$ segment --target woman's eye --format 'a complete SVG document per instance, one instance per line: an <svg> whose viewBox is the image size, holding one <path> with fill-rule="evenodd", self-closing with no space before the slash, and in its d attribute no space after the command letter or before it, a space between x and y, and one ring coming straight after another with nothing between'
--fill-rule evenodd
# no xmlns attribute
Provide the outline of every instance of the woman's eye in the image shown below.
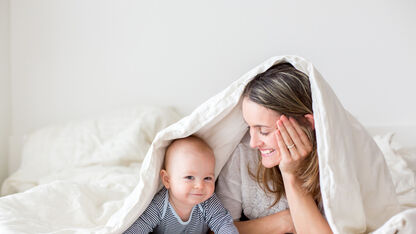
<svg viewBox="0 0 416 234"><path fill-rule="evenodd" d="M205 180L206 181L212 181L212 177L208 177L204 178Z"/></svg>
<svg viewBox="0 0 416 234"><path fill-rule="evenodd" d="M266 136L270 133L268 132L261 132L260 130L260 134L264 136Z"/></svg>
<svg viewBox="0 0 416 234"><path fill-rule="evenodd" d="M185 179L189 180L193 180L195 178L192 176L186 176Z"/></svg>

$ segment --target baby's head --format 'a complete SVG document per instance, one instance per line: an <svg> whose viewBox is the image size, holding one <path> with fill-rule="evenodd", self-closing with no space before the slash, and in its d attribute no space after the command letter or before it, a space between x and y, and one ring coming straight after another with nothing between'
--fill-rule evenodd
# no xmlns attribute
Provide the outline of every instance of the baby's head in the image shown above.
<svg viewBox="0 0 416 234"><path fill-rule="evenodd" d="M180 203L184 205L195 205L204 201L211 197L215 188L215 156L208 144L198 137L194 136L190 136L185 138L174 140L167 148L165 156L164 167L160 173L164 185L169 191L169 195L172 202L176 203Z"/></svg>

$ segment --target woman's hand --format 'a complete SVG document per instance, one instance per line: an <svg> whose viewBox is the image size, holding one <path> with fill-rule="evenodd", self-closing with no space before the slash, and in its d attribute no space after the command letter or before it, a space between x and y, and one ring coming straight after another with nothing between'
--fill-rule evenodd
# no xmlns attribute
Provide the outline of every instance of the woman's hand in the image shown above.
<svg viewBox="0 0 416 234"><path fill-rule="evenodd" d="M275 132L277 142L280 149L281 160L279 166L282 174L289 174L294 175L297 169L305 157L306 158L312 151L312 145L309 139L305 133L301 128L295 119L291 117L289 119L282 114L280 118L277 122L277 126L278 130Z"/></svg>
<svg viewBox="0 0 416 234"><path fill-rule="evenodd" d="M288 118L282 115L278 121L277 120L278 129L275 134L278 145L280 149L281 159L279 166L282 173L286 195L291 211L291 216L295 227L298 233L332 233L328 223L322 215L310 193L305 193L301 185L301 181L296 177L295 173L302 161L309 156L313 148L312 144L306 134L301 128L299 124L292 118ZM310 121L312 125L313 127L313 121Z"/></svg>
<svg viewBox="0 0 416 234"><path fill-rule="evenodd" d="M234 223L238 229L240 234L249 234L254 233L258 234L273 233L296 233L295 228L290 211L287 209L274 214L255 219L244 221L238 221Z"/></svg>

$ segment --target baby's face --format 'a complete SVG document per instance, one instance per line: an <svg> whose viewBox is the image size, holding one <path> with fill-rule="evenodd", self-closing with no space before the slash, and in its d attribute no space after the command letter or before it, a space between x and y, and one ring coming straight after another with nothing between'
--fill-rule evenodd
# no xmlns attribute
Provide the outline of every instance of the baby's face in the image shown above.
<svg viewBox="0 0 416 234"><path fill-rule="evenodd" d="M169 192L171 201L177 204L188 206L193 206L206 200L212 196L215 188L215 158L212 152L200 150L197 148L194 147L190 148L186 148L173 153L178 154L171 159L171 164L168 168L169 180Z"/></svg>

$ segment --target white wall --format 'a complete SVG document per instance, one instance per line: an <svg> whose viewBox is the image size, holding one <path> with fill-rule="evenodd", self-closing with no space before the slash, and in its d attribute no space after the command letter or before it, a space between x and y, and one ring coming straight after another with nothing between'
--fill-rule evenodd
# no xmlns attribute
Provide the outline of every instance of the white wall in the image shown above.
<svg viewBox="0 0 416 234"><path fill-rule="evenodd" d="M11 117L11 94L10 92L11 88L10 84L9 67L9 0L0 0L0 185L8 173L8 145L10 133Z"/></svg>
<svg viewBox="0 0 416 234"><path fill-rule="evenodd" d="M373 125L403 123L416 123L416 111L414 106L416 78L413 69L416 58L416 4L413 0L384 1L285 1L281 0L259 1L232 0L228 1L162 1L62 0L12 0L11 5L11 36L12 122L13 144L10 171L14 170L18 163L18 150L22 135L47 124L79 118L125 106L143 103L174 105L187 114L198 105L224 88L241 75L264 60L274 55L293 54L302 56L313 62L332 86L345 106L365 124Z"/></svg>

